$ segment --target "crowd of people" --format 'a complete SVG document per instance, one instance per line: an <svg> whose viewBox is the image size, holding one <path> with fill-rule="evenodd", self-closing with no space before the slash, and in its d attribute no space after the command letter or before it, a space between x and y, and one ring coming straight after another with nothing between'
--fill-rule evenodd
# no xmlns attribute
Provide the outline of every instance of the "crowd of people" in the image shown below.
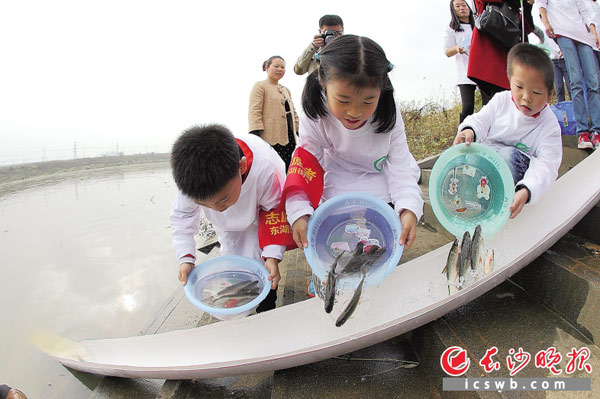
<svg viewBox="0 0 600 399"><path fill-rule="evenodd" d="M267 77L253 86L249 99L247 135L234 135L227 127L217 124L193 126L183 132L174 144L171 153L172 172L178 191L170 217L175 252L179 263L178 278L184 286L196 262L195 238L202 214L213 224L221 245L221 255L241 255L261 261L270 275L271 291L256 310L262 312L275 308L280 273L279 264L286 250L308 247L307 232L308 220L321 203L339 194L356 191L368 193L389 204L401 220L402 230L398 244L409 247L416 241L417 223L423 213L423 201L419 184L420 170L408 147L404 124L389 75L394 67L379 44L365 36L345 34L342 18L336 15L324 15L319 21L319 29L292 68L297 75L307 75L302 97L301 114L297 114L289 89L279 83L286 71L286 61L279 55L270 56L261 66ZM565 86L576 116L579 149L597 149L600 145L600 41L596 24L600 22L600 6L596 0L538 0L543 30L534 25L531 13L534 0L474 0L474 10L463 0L450 0L450 20L444 39L445 55L456 59L456 83L460 92L462 107L454 144L480 142L494 149L506 160L513 177L516 197L510 207L511 219L517 217L527 203L537 203L557 177L562 155L561 127L549 106L554 89L559 102L565 100ZM475 18L487 5L502 3L522 10L524 37L532 31L551 51L550 57L540 46L522 43L509 48L475 27ZM23 393L6 385L0 385L0 399L25 398ZM481 92L483 107L475 114L475 93ZM279 229L273 229L273 219L265 218L267 213L279 215ZM314 278L310 280L308 295L315 296Z"/></svg>
<svg viewBox="0 0 600 399"><path fill-rule="evenodd" d="M600 43L596 27L600 20L600 7L596 0L538 0L540 18L544 29L534 25L531 13L534 0L522 1L525 37L532 32L536 34L540 41L549 52L554 66L554 87L558 101L565 101L567 93L572 103L577 125L578 149L596 149L600 144L600 130L598 126L600 115L598 106L599 88ZM481 93L482 104L486 105L495 94L511 88L506 73L508 48L474 27L473 11L464 0L450 0L451 20L445 36L445 51L447 56L456 58L458 85L460 91L463 108L460 118L461 123L473 110L473 95L476 86ZM496 0L474 0L475 13L481 13L489 3L500 4ZM520 0L505 0L500 3L506 3L515 8L521 8Z"/></svg>
<svg viewBox="0 0 600 399"><path fill-rule="evenodd" d="M184 285L195 263L194 235L202 212L213 224L221 243L221 254L243 255L262 261L269 273L271 293L258 308L258 312L274 309L280 275L278 265L287 249L307 247L307 222L319 204L339 194L354 191L369 193L390 204L401 220L402 228L399 245L411 246L416 239L417 223L423 212L423 201L418 183L420 170L408 147L404 125L389 75L394 67L381 46L367 37L344 33L343 21L338 15L324 15L319 22L319 30L293 67L297 75L307 74L299 117L288 89L279 82L285 75L286 61L279 55L272 56L262 64L268 78L255 84L250 94L248 117L248 135L235 136L223 125L194 126L182 133L173 147L171 159L173 175L179 191L172 208L171 221L175 251L180 264L179 279ZM579 141L597 148L600 135L598 93L598 40L594 20L597 15L584 3L592 0L539 0L541 19L546 32L535 26L531 15L533 0L525 1L522 9L525 34L533 32L543 41L557 40L557 48L552 60L544 49L526 42L508 48L475 27L474 14L481 13L487 4L499 1L475 0L475 11L463 0L450 0L450 21L444 41L446 56L456 58L457 84L461 93L462 109L454 144L477 142L493 147L507 162L512 173L515 187L515 198L510 207L511 218L517 217L526 204L537 202L557 177L562 152L561 127L549 106L557 77L564 76L577 116ZM585 7L589 12L579 12L581 26L577 27L565 7ZM484 107L474 114L475 90L481 91ZM584 79L589 109L584 106L582 88ZM276 229L267 214L280 215ZM521 7L520 0L506 0L512 7ZM312 278L308 295L316 295Z"/></svg>

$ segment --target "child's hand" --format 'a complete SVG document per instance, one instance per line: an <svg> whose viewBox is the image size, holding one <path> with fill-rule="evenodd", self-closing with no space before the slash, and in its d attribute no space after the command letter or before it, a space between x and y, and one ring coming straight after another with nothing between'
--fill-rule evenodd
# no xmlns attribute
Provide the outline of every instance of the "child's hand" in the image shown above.
<svg viewBox="0 0 600 399"><path fill-rule="evenodd" d="M310 215L304 215L299 218L293 223L292 228L293 234L293 238L297 246L302 249L308 247L307 232L307 223Z"/></svg>
<svg viewBox="0 0 600 399"><path fill-rule="evenodd" d="M405 208L400 215L400 219L402 223L402 230L400 238L399 245L404 245L409 249L416 237L417 225L417 219L415 214L411 211Z"/></svg>
<svg viewBox="0 0 600 399"><path fill-rule="evenodd" d="M184 287L186 285L188 276L191 271L195 266L193 263L181 263L179 267L179 269L178 278Z"/></svg>
<svg viewBox="0 0 600 399"><path fill-rule="evenodd" d="M276 289L281 278L278 266L279 260L274 258L266 258L265 263L265 268L269 271L269 275L268 280L272 281L272 285L271 289Z"/></svg>
<svg viewBox="0 0 600 399"><path fill-rule="evenodd" d="M459 144L465 142L468 146L472 142L475 136L474 131L471 129L467 128L457 133L457 134L454 140L453 145Z"/></svg>
<svg viewBox="0 0 600 399"><path fill-rule="evenodd" d="M510 219L514 219L522 210L528 199L530 194L528 189L524 187L519 190L515 194L514 200L509 209L510 213L511 211Z"/></svg>

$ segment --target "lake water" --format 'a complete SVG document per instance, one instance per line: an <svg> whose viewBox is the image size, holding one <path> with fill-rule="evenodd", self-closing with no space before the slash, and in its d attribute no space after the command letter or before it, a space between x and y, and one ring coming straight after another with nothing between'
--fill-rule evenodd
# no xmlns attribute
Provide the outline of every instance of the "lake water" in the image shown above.
<svg viewBox="0 0 600 399"><path fill-rule="evenodd" d="M108 171L101 176L69 178L55 183L42 185L0 197L0 329L1 341L0 382L20 389L31 398L87 398L90 393L89 389L60 364L32 345L29 340L31 334L44 330L75 340L140 335L167 300L180 287L177 277L177 265L172 247L168 218L171 204L176 194L176 188L166 164L155 169Z"/></svg>

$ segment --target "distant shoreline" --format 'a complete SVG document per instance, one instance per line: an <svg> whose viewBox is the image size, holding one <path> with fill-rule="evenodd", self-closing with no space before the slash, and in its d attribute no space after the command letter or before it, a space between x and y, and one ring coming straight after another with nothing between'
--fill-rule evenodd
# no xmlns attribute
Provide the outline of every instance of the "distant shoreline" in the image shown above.
<svg viewBox="0 0 600 399"><path fill-rule="evenodd" d="M94 173L111 170L131 169L144 169L167 168L169 164L169 153L150 153L143 154L72 159L11 165L0 167L0 195L6 194L53 181L71 177L83 177Z"/></svg>

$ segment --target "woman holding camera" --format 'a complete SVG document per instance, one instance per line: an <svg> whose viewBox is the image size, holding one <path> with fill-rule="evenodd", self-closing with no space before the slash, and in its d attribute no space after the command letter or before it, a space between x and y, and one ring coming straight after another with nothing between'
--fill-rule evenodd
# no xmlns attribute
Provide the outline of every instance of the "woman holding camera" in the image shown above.
<svg viewBox="0 0 600 399"><path fill-rule="evenodd" d="M286 64L282 57L277 55L271 57L263 63L263 71L267 71L267 79L256 83L252 89L250 95L248 116L250 133L258 135L271 145L284 161L287 169L291 161L291 156L296 146L299 121L293 105L290 90L279 84L279 80L284 76Z"/></svg>

